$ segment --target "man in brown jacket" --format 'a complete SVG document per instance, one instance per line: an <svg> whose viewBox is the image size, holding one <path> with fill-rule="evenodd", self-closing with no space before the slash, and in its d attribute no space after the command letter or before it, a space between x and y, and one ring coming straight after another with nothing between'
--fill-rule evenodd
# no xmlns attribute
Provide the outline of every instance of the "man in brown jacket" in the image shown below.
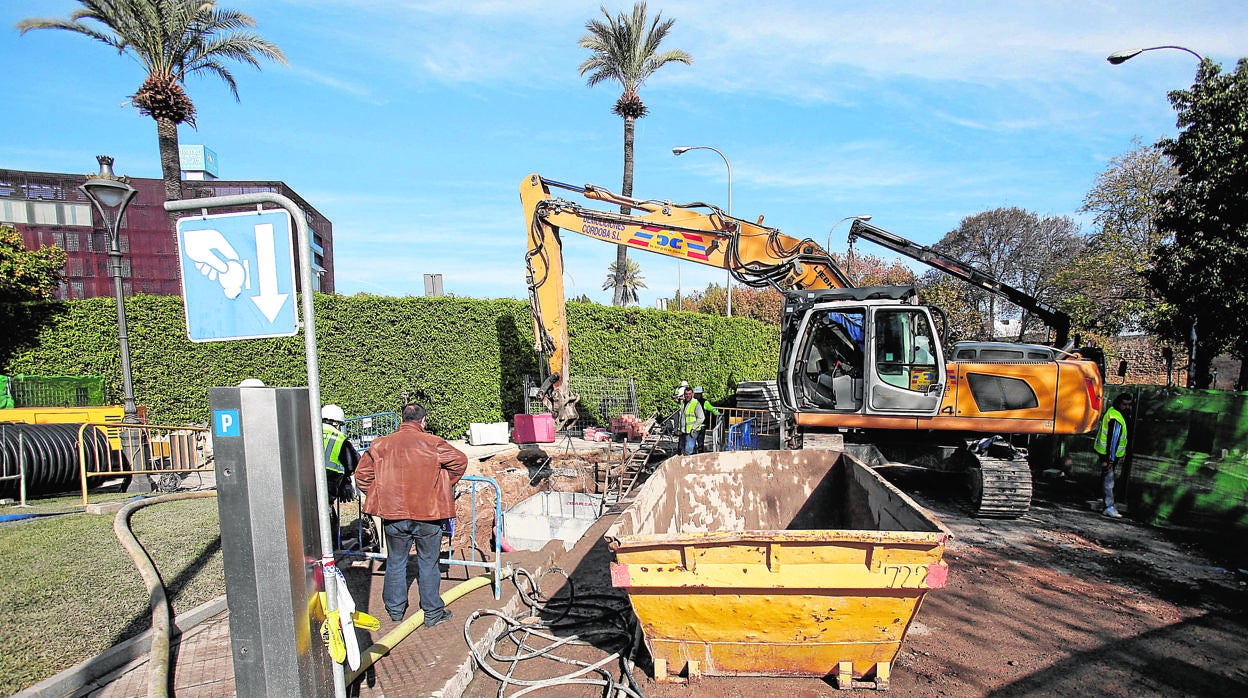
<svg viewBox="0 0 1248 698"><path fill-rule="evenodd" d="M388 548L382 598L391 620L401 621L407 609L409 584L407 564L413 540L416 546L418 590L426 627L433 627L449 619L452 614L440 598L440 571L438 561L444 520L455 517L453 487L466 472L467 456L441 438L426 432L426 409L415 403L403 407L402 423L396 432L374 440L360 460L355 472L357 487L366 494L363 513L381 517Z"/></svg>

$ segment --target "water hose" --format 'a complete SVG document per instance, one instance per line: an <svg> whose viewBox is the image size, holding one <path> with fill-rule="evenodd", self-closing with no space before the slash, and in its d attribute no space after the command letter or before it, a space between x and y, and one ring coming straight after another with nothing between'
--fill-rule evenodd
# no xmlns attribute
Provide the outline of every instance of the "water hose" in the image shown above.
<svg viewBox="0 0 1248 698"><path fill-rule="evenodd" d="M169 677L171 636L171 614L165 588L154 562L130 529L130 517L135 510L154 504L196 498L216 497L216 491L205 491L169 494L132 501L120 509L114 518L114 533L133 561L148 589L152 614L151 633L151 643L148 666L148 698L166 698L169 694Z"/></svg>
<svg viewBox="0 0 1248 698"><path fill-rule="evenodd" d="M347 673L345 681L348 686L354 683L379 659L384 656L400 642L422 625L424 621L424 610L418 610L362 653L359 668ZM443 602L448 605L477 589L490 585L494 582L494 577L491 573L472 578L454 587L441 595ZM505 569L502 573L502 579L510 578L511 572Z"/></svg>

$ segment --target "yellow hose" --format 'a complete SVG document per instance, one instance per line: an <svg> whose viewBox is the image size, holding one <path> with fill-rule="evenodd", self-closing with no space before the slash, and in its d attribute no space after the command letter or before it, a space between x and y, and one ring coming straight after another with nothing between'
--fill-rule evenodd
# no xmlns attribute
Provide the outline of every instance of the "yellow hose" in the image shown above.
<svg viewBox="0 0 1248 698"><path fill-rule="evenodd" d="M424 610L418 610L398 626L361 653L361 661L358 669L348 672L346 676L346 684L349 686L358 680L368 668L424 623ZM488 574L472 578L454 587L441 595L443 602L448 605L469 593L494 582L494 575ZM502 579L510 578L510 570L502 570Z"/></svg>
<svg viewBox="0 0 1248 698"><path fill-rule="evenodd" d="M137 509L159 503L196 498L215 497L218 493L212 491L169 494L132 501L117 512L114 521L114 533L133 561L148 590L152 615L151 640L148 667L148 697L153 698L163 698L169 695L169 679L171 636L171 615L164 586L154 562L130 529L130 516Z"/></svg>

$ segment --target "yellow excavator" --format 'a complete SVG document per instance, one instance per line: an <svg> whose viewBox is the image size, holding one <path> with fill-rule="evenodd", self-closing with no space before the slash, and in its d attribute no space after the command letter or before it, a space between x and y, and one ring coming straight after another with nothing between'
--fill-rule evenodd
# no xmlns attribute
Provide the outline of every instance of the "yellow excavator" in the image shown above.
<svg viewBox="0 0 1248 698"><path fill-rule="evenodd" d="M1081 434L1096 426L1104 391L1097 365L1066 348L1054 352L1056 359L1007 361L955 361L948 357L938 329L939 310L921 304L913 286L855 287L827 252L811 239L797 239L762 224L732 217L714 205L698 202L682 204L626 197L593 185L575 186L531 174L521 182L521 199L528 225L527 281L543 375L541 397L562 424L575 419L576 397L570 390L561 229L603 241L728 270L739 284L775 287L785 295L777 384L788 427L784 436L788 447L858 446L867 464L903 463L968 474L974 514L1013 519L1029 510L1032 475L1023 450L1014 446L1009 436ZM577 193L587 199L620 206L626 213L598 210L552 195L552 188Z"/></svg>

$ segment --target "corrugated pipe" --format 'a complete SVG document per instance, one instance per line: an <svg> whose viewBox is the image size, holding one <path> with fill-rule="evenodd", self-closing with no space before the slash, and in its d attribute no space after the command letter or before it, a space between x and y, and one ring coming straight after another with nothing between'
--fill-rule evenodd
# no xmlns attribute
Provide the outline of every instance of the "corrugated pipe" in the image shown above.
<svg viewBox="0 0 1248 698"><path fill-rule="evenodd" d="M410 634L423 625L424 617L423 609L416 612L362 653L359 668L347 673L345 681L348 687L360 679L370 666L386 654ZM492 573L472 578L458 585L441 595L443 602L448 605L471 592L493 583L494 579ZM502 579L510 578L511 573L510 569L503 569Z"/></svg>
<svg viewBox="0 0 1248 698"><path fill-rule="evenodd" d="M114 533L133 561L147 587L149 593L152 616L151 635L152 639L148 665L148 698L167 698L169 694L169 679L171 636L171 614L165 588L153 560L130 529L130 517L134 511L153 504L197 498L216 497L216 491L203 491L163 495L132 501L119 510L114 520Z"/></svg>

